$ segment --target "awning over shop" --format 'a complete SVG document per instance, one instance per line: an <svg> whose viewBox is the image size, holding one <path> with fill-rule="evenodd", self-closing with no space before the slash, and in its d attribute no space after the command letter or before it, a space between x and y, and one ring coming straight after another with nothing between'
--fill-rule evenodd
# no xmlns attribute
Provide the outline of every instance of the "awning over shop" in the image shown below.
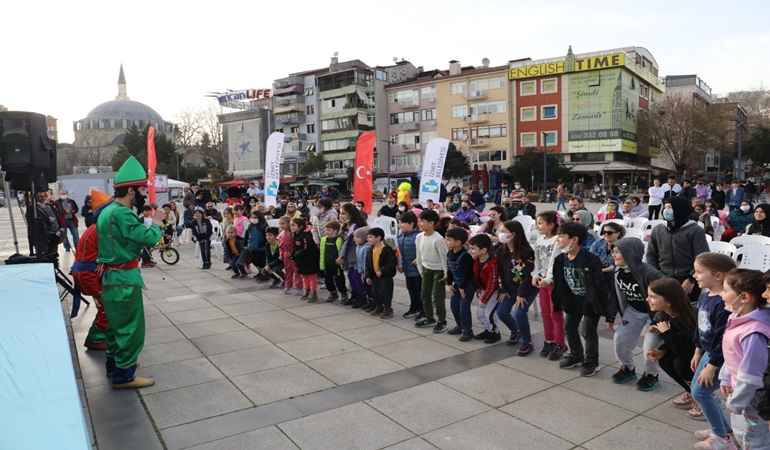
<svg viewBox="0 0 770 450"><path fill-rule="evenodd" d="M617 162L615 161L608 164L604 169L605 172L649 172L654 170L651 166L630 164L631 163Z"/></svg>
<svg viewBox="0 0 770 450"><path fill-rule="evenodd" d="M599 164L577 164L571 167L570 171L574 173L583 173L602 172L610 163L601 163Z"/></svg>

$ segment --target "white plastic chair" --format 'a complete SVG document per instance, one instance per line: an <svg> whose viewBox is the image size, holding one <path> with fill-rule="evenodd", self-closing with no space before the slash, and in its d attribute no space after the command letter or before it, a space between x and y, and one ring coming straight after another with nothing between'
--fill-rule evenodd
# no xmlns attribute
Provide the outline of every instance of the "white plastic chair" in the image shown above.
<svg viewBox="0 0 770 450"><path fill-rule="evenodd" d="M471 237L474 236L479 233L482 227L483 226L477 225L470 225L469 227L470 231L470 235Z"/></svg>
<svg viewBox="0 0 770 450"><path fill-rule="evenodd" d="M268 227L278 227L279 225L279 219L271 219L267 220Z"/></svg>
<svg viewBox="0 0 770 450"><path fill-rule="evenodd" d="M614 223L625 227L624 222L622 219L608 219L604 221L594 224L594 230L598 233L600 233L602 228L604 224L609 223Z"/></svg>
<svg viewBox="0 0 770 450"><path fill-rule="evenodd" d="M725 229L724 228L721 224L720 218L716 217L712 217L711 220L711 224L713 231L713 237L716 241L720 240L721 236Z"/></svg>
<svg viewBox="0 0 770 450"><path fill-rule="evenodd" d="M733 256L740 268L759 270L763 272L770 270L770 246L758 245L746 245L737 249Z"/></svg>
<svg viewBox="0 0 770 450"><path fill-rule="evenodd" d="M527 233L532 231L536 229L536 224L535 219L528 215L518 215L512 219L521 223L524 229Z"/></svg>
<svg viewBox="0 0 770 450"><path fill-rule="evenodd" d="M633 227L635 228L627 228L626 231L625 237L628 238L636 238L641 240L644 241L644 232L642 228L638 227Z"/></svg>
<svg viewBox="0 0 770 450"><path fill-rule="evenodd" d="M709 242L713 242L713 237L710 235L706 234L705 237L708 243Z"/></svg>
<svg viewBox="0 0 770 450"><path fill-rule="evenodd" d="M374 219L374 227L378 227L383 229L385 235L384 242L391 246L394 250L398 247L397 243L398 225L396 219L391 217L381 216Z"/></svg>
<svg viewBox="0 0 770 450"><path fill-rule="evenodd" d="M652 230L658 225L663 224L665 225L668 222L664 220L648 220L642 227L644 234L644 241L649 241Z"/></svg>
<svg viewBox="0 0 770 450"><path fill-rule="evenodd" d="M191 243L192 235L192 229L184 227L182 234L180 235L179 240L180 245L184 244Z"/></svg>
<svg viewBox="0 0 770 450"><path fill-rule="evenodd" d="M223 243L221 242L222 234L221 224L214 219L209 219L212 225L212 234L210 242L210 247L211 251L216 253L220 261L223 261ZM202 264L202 256L200 251L200 247L196 242L195 247L195 256L198 257Z"/></svg>
<svg viewBox="0 0 770 450"><path fill-rule="evenodd" d="M747 246L764 245L770 245L770 237L759 235L752 235L744 234L733 239L729 242L737 247Z"/></svg>
<svg viewBox="0 0 770 450"><path fill-rule="evenodd" d="M718 241L712 241L708 243L710 251L713 252L725 254L731 257L734 255L737 250L737 247L731 243Z"/></svg>
<svg viewBox="0 0 770 450"><path fill-rule="evenodd" d="M491 220L492 219L488 216L479 216L480 223L485 223Z"/></svg>
<svg viewBox="0 0 770 450"><path fill-rule="evenodd" d="M625 227L629 229L634 228L639 228L643 227L643 225L649 221L647 218L639 217L635 217L637 218L633 218L625 220L624 219L625 225Z"/></svg>

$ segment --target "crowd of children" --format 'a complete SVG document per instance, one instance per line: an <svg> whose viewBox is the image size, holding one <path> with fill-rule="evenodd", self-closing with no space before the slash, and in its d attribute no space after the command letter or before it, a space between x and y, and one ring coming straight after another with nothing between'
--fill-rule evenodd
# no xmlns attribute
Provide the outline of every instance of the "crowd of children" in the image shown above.
<svg viewBox="0 0 770 450"><path fill-rule="evenodd" d="M223 242L225 259L235 278L246 278L250 265L257 267L257 279L311 304L318 301L319 276L328 291L327 303L336 301L384 320L393 318L394 276L403 273L410 304L403 317L414 318L416 328L431 327L434 334L446 331L463 342L475 339L491 344L502 340L500 322L509 333L507 345L518 345L517 354L524 357L535 351L527 312L538 296L544 327L544 343L540 356L556 362L562 370L579 367L581 376L591 376L600 370L598 329L601 319L614 334L614 351L620 368L610 379L618 385L638 378L636 388L644 392L658 388L661 369L685 391L671 402L673 407L686 410L689 418L707 421L709 428L695 432L696 449L770 448L770 370L768 366L768 341L770 337L770 274L737 268L735 261L723 254L704 252L695 257L692 278L675 277L644 261L645 247L640 239L624 238L625 228L613 223L602 227L601 237L590 239L585 216L565 223L555 211L540 212L535 219L540 236L532 247L520 221L501 221L493 238L484 232L472 236L464 223L451 221L445 229L436 210L403 211L399 218L399 233L393 247L386 243L384 229L368 226L360 210L352 204L343 204L336 219L323 213L323 224L303 216L281 216L278 228L268 227L263 214L253 209L247 222L238 206L224 215L233 217ZM210 224L195 210L192 227L204 258L204 268L210 267ZM694 280L700 293L695 309L684 288ZM640 377L633 353L640 336L644 336ZM472 302L477 299L476 318L484 330L474 336ZM447 288L454 327L448 326L446 306ZM716 394L719 390L726 398L727 419Z"/></svg>

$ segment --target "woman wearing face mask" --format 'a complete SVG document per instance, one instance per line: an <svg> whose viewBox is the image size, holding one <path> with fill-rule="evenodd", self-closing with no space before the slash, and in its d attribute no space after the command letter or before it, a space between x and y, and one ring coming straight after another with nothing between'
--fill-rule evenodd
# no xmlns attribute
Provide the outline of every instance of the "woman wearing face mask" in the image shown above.
<svg viewBox="0 0 770 450"><path fill-rule="evenodd" d="M305 215L310 216L310 210L305 200L301 199L301 200L297 202L297 211L299 211L300 215Z"/></svg>
<svg viewBox="0 0 770 450"><path fill-rule="evenodd" d="M753 209L752 205L749 201L744 200L739 207L730 212L727 217L726 221L729 227L722 235L721 240L729 243L731 239L744 233L754 220Z"/></svg>
<svg viewBox="0 0 770 450"><path fill-rule="evenodd" d="M751 235L760 235L770 237L770 204L759 204L754 211L754 220L746 232Z"/></svg>
<svg viewBox="0 0 770 450"><path fill-rule="evenodd" d="M479 219L478 214L476 210L472 208L470 202L466 201L462 201L461 205L461 209L455 213L454 218L463 222L470 224L478 224L480 220Z"/></svg>
<svg viewBox="0 0 770 450"><path fill-rule="evenodd" d="M499 242L498 235L504 222L508 221L508 217L503 207L499 206L493 206L488 213L490 220L483 224L480 231L489 235L494 245Z"/></svg>

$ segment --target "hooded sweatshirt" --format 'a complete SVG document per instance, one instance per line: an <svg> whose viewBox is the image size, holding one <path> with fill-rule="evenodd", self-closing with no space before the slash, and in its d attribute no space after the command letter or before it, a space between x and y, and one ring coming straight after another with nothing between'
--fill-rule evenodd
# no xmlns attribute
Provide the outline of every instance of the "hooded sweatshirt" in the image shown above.
<svg viewBox="0 0 770 450"><path fill-rule="evenodd" d="M641 240L633 238L616 240L615 246L621 253L636 284L635 288L641 296L641 301L646 304L647 288L652 281L665 277L665 275L651 266L643 262L644 250L644 245ZM616 267L614 274L614 289L610 289L610 292L618 306L622 317L624 310L629 306L629 299L620 285L624 278L620 273L626 269ZM632 285L626 288L634 288Z"/></svg>
<svg viewBox="0 0 770 450"><path fill-rule="evenodd" d="M696 222L688 219L692 209L689 199L681 197L670 197L664 203L671 203L674 214L674 220L664 224L657 225L652 231L646 255L646 262L667 276L672 276L680 281L691 278L694 273L693 265L695 257L701 253L710 252L704 230L697 226Z"/></svg>
<svg viewBox="0 0 770 450"><path fill-rule="evenodd" d="M762 376L767 366L768 358L767 346L770 335L770 308L759 308L743 316L732 314L728 319L723 339L723 353L725 361L719 373L720 385L725 386L732 386L733 390L727 400L727 407L740 415L750 403L758 389L763 386Z"/></svg>
<svg viewBox="0 0 770 450"><path fill-rule="evenodd" d="M752 224L749 227L747 231L748 234L759 234L765 236L770 237L770 204L763 203L758 205L755 209L761 209L765 214L765 219L761 221L754 220Z"/></svg>

